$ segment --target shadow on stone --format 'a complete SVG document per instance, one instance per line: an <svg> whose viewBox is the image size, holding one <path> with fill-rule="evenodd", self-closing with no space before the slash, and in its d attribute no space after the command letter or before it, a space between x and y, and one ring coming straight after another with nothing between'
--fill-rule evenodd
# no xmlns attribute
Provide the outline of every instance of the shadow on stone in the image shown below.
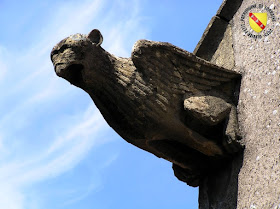
<svg viewBox="0 0 280 209"><path fill-rule="evenodd" d="M241 168L243 164L243 152L240 152L233 160L231 163L225 164L225 166L220 169L213 172L206 176L201 183L199 191L199 209L212 209L216 208L225 209L237 209L238 185L238 176Z"/></svg>

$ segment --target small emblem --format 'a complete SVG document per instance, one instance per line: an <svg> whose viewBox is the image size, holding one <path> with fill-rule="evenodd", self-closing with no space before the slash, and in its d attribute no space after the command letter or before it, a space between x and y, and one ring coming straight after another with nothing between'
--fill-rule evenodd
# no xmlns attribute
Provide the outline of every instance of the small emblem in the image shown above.
<svg viewBox="0 0 280 209"><path fill-rule="evenodd" d="M254 4L249 7L245 9L241 16L241 28L244 33L248 36L255 39L260 39L269 35L273 32L275 26L276 20L276 18L273 10L274 8L274 4L269 7L261 3L262 4Z"/></svg>
<svg viewBox="0 0 280 209"><path fill-rule="evenodd" d="M249 23L251 27L255 32L259 33L266 27L267 21L267 13L249 13Z"/></svg>

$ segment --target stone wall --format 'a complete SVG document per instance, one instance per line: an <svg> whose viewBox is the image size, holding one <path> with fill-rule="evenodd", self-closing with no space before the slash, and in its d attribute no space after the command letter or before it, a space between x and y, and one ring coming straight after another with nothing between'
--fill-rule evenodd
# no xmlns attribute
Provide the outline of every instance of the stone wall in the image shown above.
<svg viewBox="0 0 280 209"><path fill-rule="evenodd" d="M243 166L240 171L238 185L238 208L280 208L280 110L280 29L279 25L280 19L280 0L268 0L260 2L251 0L245 0L233 18L233 41L236 66L243 75L239 104L239 118L244 137L246 148L244 154ZM269 14L267 28L272 28L273 32L269 35L260 39L255 39L245 35L241 27L241 23L240 18L245 9L256 3L261 3L273 10L276 17L276 22L273 22Z"/></svg>
<svg viewBox="0 0 280 209"><path fill-rule="evenodd" d="M241 152L228 167L222 169L216 173L210 175L204 180L204 184L200 188L200 195L199 200L201 209L216 208L222 208L226 209L235 208L259 209L274 208L280 208L280 112L280 26L280 0L253 1L255 0L235 1L224 1L216 16L212 19L194 53L217 64L230 68L234 65L234 70L243 74L238 105L239 118L239 122L242 133L245 146L244 155ZM258 33L254 32L251 28L248 21L250 12L266 12L268 16L266 28L262 32ZM244 14L244 22L242 22L242 14ZM275 19L272 18L274 13Z"/></svg>

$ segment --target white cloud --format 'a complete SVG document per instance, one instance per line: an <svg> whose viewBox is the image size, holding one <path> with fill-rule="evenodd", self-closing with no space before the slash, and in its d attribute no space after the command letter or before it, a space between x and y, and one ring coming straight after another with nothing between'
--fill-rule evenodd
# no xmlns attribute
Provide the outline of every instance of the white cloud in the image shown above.
<svg viewBox="0 0 280 209"><path fill-rule="evenodd" d="M0 81L3 79L7 71L7 67L0 59Z"/></svg>
<svg viewBox="0 0 280 209"><path fill-rule="evenodd" d="M14 186L15 185L10 185L5 183L1 183L0 196L0 198L1 208L10 209L24 209L24 197L19 188Z"/></svg>
<svg viewBox="0 0 280 209"><path fill-rule="evenodd" d="M27 156L24 158L28 159L23 162L16 161L0 168L0 179L2 180L7 179L14 184L19 185L23 185L36 182L37 181L41 181L47 178L54 177L74 167L88 152L93 146L105 143L109 141L109 139L100 138L101 132L107 129L107 127L100 113L91 105L83 117L76 117L81 123L78 122L70 128L65 130L62 134L55 139L50 148L40 153L37 154L35 159L33 155L30 160Z"/></svg>
<svg viewBox="0 0 280 209"><path fill-rule="evenodd" d="M138 15L138 1L133 1L129 5L123 0L111 2L98 0L92 1L82 1L59 4L49 17L49 23L38 34L31 47L27 46L25 51L19 55L16 51L4 51L12 59L0 60L0 79L2 89L1 96L0 112L1 116L0 121L0 202L1 208L10 209L26 209L26 195L29 187L35 183L58 176L72 169L85 158L91 149L102 144L110 142L110 137L106 137L105 133L109 127L91 101L80 110L68 108L78 100L84 100L82 91L70 85L65 81L56 77L53 71L49 56L52 46L65 37L74 33L87 33L94 28L99 28L103 33L105 38L104 47L119 56L129 56L132 45L139 37L144 37L145 31L141 24L141 19ZM95 188L98 180L93 180L91 186L75 200L70 201L68 205L85 197ZM103 162L101 169L112 164L117 157L117 153L112 153L110 158ZM49 116L55 108L60 108L61 114ZM63 110L64 101L68 101L67 112ZM0 58L4 48L0 47ZM109 11L104 11L104 8L109 8ZM124 14L121 19L118 14ZM18 57L15 63L13 57ZM51 120L49 122L43 120Z"/></svg>
<svg viewBox="0 0 280 209"><path fill-rule="evenodd" d="M5 48L0 46L0 58L1 56L0 63L0 83L2 79L3 79L7 72L7 66L3 59L4 55L7 51Z"/></svg>

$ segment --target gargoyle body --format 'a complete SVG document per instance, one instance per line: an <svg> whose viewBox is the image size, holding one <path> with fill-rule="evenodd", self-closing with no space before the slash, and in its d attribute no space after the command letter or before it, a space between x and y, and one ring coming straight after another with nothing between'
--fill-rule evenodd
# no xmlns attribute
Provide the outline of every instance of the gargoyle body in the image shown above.
<svg viewBox="0 0 280 209"><path fill-rule="evenodd" d="M51 57L57 75L67 80L76 86L81 88L89 94L107 122L126 141L173 163L173 168L177 177L192 186L198 186L200 177L221 160L230 154L240 150L235 97L236 89L236 82L240 80L240 75L236 73L217 66L197 57L190 53L168 43L139 40L134 46L131 58L123 58L117 57L105 51L100 45L98 34L102 37L98 30L94 30L88 35L76 34L63 40L52 49Z"/></svg>

